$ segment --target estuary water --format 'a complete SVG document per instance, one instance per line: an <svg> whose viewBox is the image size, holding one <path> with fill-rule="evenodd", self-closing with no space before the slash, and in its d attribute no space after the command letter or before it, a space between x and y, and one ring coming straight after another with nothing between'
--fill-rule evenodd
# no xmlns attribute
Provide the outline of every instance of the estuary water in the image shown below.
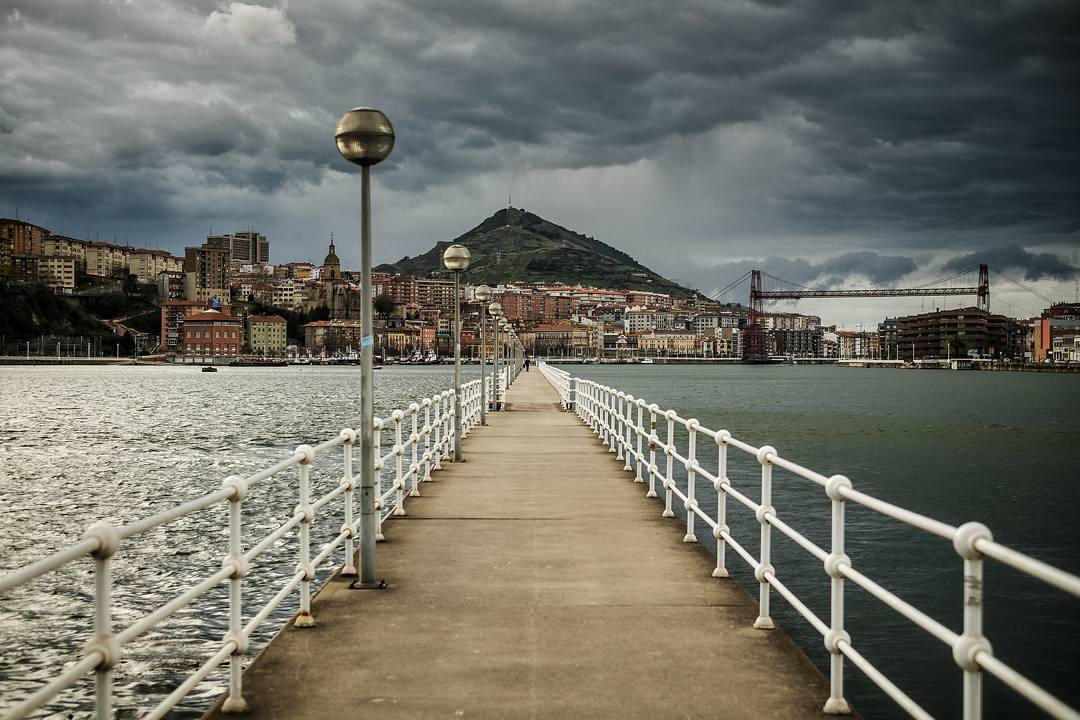
<svg viewBox="0 0 1080 720"><path fill-rule="evenodd" d="M752 443L774 445L786 457L826 474L843 473L861 490L952 524L979 519L1005 544L1076 573L1080 571L1080 533L1077 528L1080 379L1074 376L854 369L808 366L573 366L566 369L626 390ZM251 473L282 458L300 444L318 442L355 423L359 380L357 367L225 368L213 375L191 367L74 367L0 367L0 574L69 544L96 518L125 523L217 488L226 475ZM83 560L0 599L0 712L51 676L85 643L92 621L91 564ZM1080 704L1075 678L1080 667L1080 612L1069 598L989 562L986 581L987 629L997 655L1075 705ZM961 563L949 545L857 508L849 509L848 553L856 567L958 632L961 627ZM131 542L115 560L117 625L128 624L218 567L228 539L223 507L192 516ZM937 717L960 716L960 679L948 649L856 588L848 586L848 626L857 648ZM116 675L119 717L133 717L160 701L205 658L226 630L227 591L222 587L129 647ZM829 504L818 487L777 471L773 503L781 517L827 548ZM387 368L376 373L377 415L439 391L451 383L452 368ZM828 618L828 583L818 561L774 532L774 562L780 575L820 616ZM255 491L246 505L246 542L286 520L296 502L295 473L288 472ZM287 541L270 560L257 566L245 586L247 617L294 571L295 546ZM848 664L848 697L866 718L900 718L901 712ZM819 636L774 594L774 616L824 670L827 659ZM987 718L1039 717L1039 713L987 679ZM190 696L172 717L196 717L224 690L226 674L218 671ZM92 684L84 681L41 717L88 716ZM754 460L733 453L730 474L737 487L756 499L759 468ZM756 553L757 524L731 502L732 530ZM295 595L252 640L255 653L296 609ZM331 463L314 473L315 495L335 487L338 469ZM729 568L754 593L753 578L730 551ZM312 542L315 548L341 524L331 518Z"/></svg>
<svg viewBox="0 0 1080 720"><path fill-rule="evenodd" d="M574 366L565 369L631 393L755 445L774 445L782 456L826 475L845 474L859 490L956 526L973 519L988 525L997 541L1074 573L1080 572L1080 377L1060 375L849 368L822 366ZM997 656L1077 708L1080 703L1080 603L1064 594L987 560L985 583L985 628ZM855 567L955 631L962 631L962 563L950 544L849 503L847 549ZM961 717L961 676L948 648L849 582L846 625L857 648L936 718ZM830 504L820 487L777 469L774 473L773 502L779 516L823 548L830 547ZM775 530L772 534L777 575L828 623L829 584L820 562ZM866 718L907 717L848 662L846 695ZM773 615L827 675L827 656L817 632L773 592ZM985 718L1043 717L1042 713L989 676L985 682ZM728 471L736 488L758 501L761 468L752 457L732 450ZM735 537L757 555L759 529L750 512L729 500L729 521ZM756 599L758 586L742 560L729 549L726 564ZM715 494L707 482L698 485L703 508L715 513ZM716 548L708 528L699 522L697 536L711 548ZM716 456L716 445L700 451L702 457ZM665 420L659 419L658 433L666 432Z"/></svg>

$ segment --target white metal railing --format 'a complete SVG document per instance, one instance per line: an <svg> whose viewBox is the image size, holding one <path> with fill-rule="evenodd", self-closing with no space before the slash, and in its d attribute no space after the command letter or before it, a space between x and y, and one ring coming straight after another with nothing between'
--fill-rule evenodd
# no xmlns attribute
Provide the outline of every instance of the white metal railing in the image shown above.
<svg viewBox="0 0 1080 720"><path fill-rule="evenodd" d="M341 575L355 575L353 538L359 535L360 519L354 519L354 492L356 485L352 454L358 431L348 428L316 446L302 445L282 461L246 477L228 476L218 490L121 527L102 522L92 524L77 543L0 578L0 593L16 589L45 574L90 555L94 563L94 631L80 659L58 671L54 678L10 709L7 718L21 718L50 702L91 671L95 672L96 718L113 718L113 673L125 646L221 584L229 582L229 629L216 651L143 718L162 718L217 667L229 659L229 690L223 708L225 712L242 712L247 706L242 694L242 662L250 635L299 588L299 611L293 623L300 628L315 625L311 610L311 584L320 568L329 565L336 550L344 547ZM221 568L125 628L113 628L111 560L125 542L149 531L227 502L229 539ZM420 487L450 454L453 440L454 390L448 389L375 421L376 518L379 538L385 515L404 515L406 496L419 495ZM242 545L243 501L264 481L296 466L298 504L289 519L246 550ZM284 586L245 623L242 611L243 580L252 565L296 529L298 537L298 564ZM317 499L311 496L311 473L319 457L338 447L343 448L344 471L339 486ZM334 501L342 501L344 521L339 532L312 557L311 530L321 511ZM480 380L462 384L462 436L480 421ZM393 443L383 451L381 439L388 434Z"/></svg>
<svg viewBox="0 0 1080 720"><path fill-rule="evenodd" d="M540 371L557 392L563 409L574 410L574 399L575 379L569 372L553 366L546 362L541 361L537 364Z"/></svg>
<svg viewBox="0 0 1080 720"><path fill-rule="evenodd" d="M823 708L827 714L843 714L850 711L843 692L844 658L848 659L913 718L933 717L859 652L845 627L844 593L846 580L854 583L889 608L950 647L963 676L963 717L967 720L982 718L982 672L987 672L1054 718L1080 718L1078 712L996 657L983 630L984 558L989 557L1075 597L1080 597L1080 578L995 542L988 527L974 521L955 527L857 491L849 479L841 475L826 477L780 456L773 446L755 447L734 437L726 430L714 430L623 391L569 374L541 363L542 372L559 394L564 406L571 407L638 481L649 485L646 497L657 497L657 479L664 490L664 517L673 517L673 497L680 498L686 511L686 542L695 542L698 519L710 528L717 545L714 577L729 577L725 551L729 547L750 566L759 585L757 628L771 628L770 591L774 590L822 636L830 657L830 695ZM962 561L964 592L962 632L955 632L857 570L845 550L845 508L850 501L886 517L951 542ZM826 550L781 519L772 501L772 468L780 468L821 487L831 502L831 545ZM771 533L774 528L822 563L830 582L830 618L820 618L779 578L771 560ZM754 457L760 468L760 502L756 502L734 487L728 474L729 448ZM740 539L733 538L728 521L728 497L752 512L759 526L757 558ZM701 478L716 495L716 517L709 516L700 507ZM706 452L716 452L717 471L714 475L700 463ZM685 472L685 494L678 486L672 471L677 463ZM685 450L677 447L675 428L678 424L686 433ZM712 442L712 451L698 442L703 438ZM658 450L664 457L663 467L657 461ZM656 431L658 418L664 425L662 432Z"/></svg>

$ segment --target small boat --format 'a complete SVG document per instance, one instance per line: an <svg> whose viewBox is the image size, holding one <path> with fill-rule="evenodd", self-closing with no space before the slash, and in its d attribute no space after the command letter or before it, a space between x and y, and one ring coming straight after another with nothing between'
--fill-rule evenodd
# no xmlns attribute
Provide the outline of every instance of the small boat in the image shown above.
<svg viewBox="0 0 1080 720"><path fill-rule="evenodd" d="M650 358L645 358L640 361L641 364L654 364L654 360Z"/></svg>
<svg viewBox="0 0 1080 720"><path fill-rule="evenodd" d="M207 365L209 366L203 366L201 369L202 372L216 372L218 371L216 367Z"/></svg>

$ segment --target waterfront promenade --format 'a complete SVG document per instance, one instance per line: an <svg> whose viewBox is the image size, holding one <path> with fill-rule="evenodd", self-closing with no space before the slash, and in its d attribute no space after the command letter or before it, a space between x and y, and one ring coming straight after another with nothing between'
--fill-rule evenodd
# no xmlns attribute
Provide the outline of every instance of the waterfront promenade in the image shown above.
<svg viewBox="0 0 1080 720"><path fill-rule="evenodd" d="M475 428L464 444L465 463L447 463L408 505L408 516L387 521L378 551L378 576L388 584L384 590L349 590L347 577L330 579L313 603L314 629L285 628L244 673L244 694L254 718L420 717L819 718L829 692L826 680L781 630L754 630L757 605L733 580L710 577L716 559L697 544L684 544L682 522L661 517L662 504L644 498L644 491L574 415L559 411L556 395L539 371L521 374L508 394L509 412L489 414L489 426ZM225 717L215 707L208 717Z"/></svg>

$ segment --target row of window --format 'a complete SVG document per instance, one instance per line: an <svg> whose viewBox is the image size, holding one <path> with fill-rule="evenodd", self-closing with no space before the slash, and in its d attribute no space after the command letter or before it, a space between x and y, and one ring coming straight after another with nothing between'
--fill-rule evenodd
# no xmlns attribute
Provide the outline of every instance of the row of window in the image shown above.
<svg viewBox="0 0 1080 720"><path fill-rule="evenodd" d="M208 344L204 347L202 344L188 345L185 352L192 353L200 353L204 352L219 355L234 355L239 354L239 347L235 345L219 346L215 346Z"/></svg>
<svg viewBox="0 0 1080 720"><path fill-rule="evenodd" d="M219 331L215 333L213 330L199 331L201 330L190 331L190 337L195 338L218 339L235 339L239 338L239 331L234 330L228 331Z"/></svg>

